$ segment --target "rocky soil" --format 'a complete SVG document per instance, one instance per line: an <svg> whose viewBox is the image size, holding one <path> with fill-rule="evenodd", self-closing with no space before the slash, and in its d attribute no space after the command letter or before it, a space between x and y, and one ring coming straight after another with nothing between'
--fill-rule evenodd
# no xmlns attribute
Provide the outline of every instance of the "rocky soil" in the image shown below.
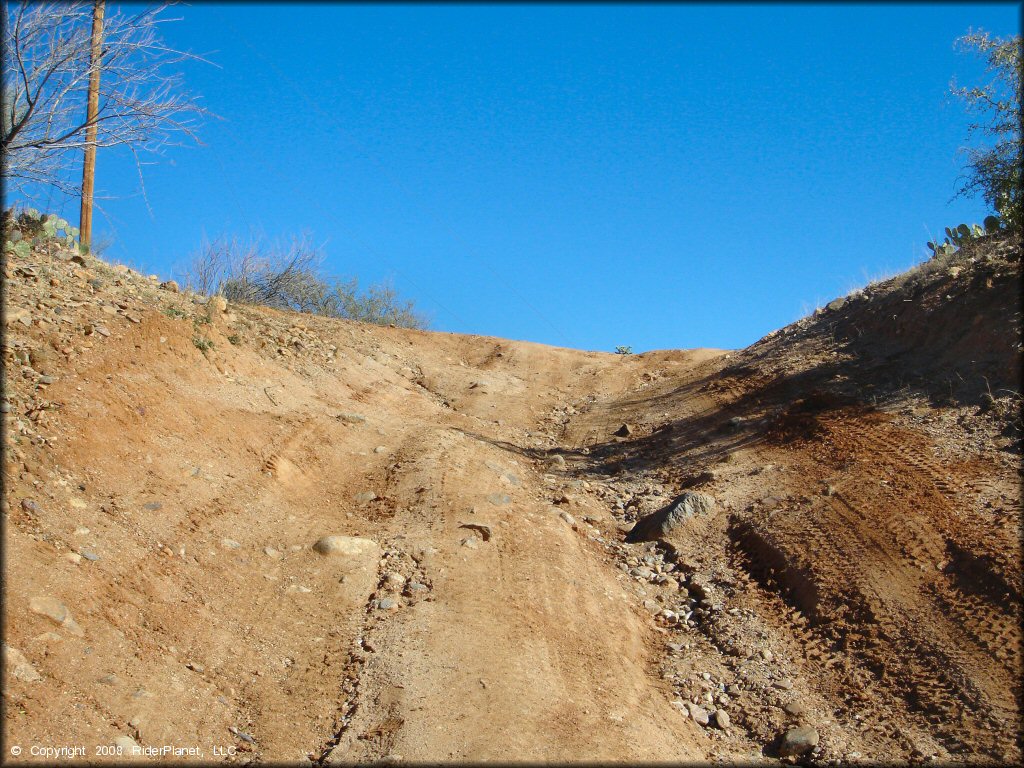
<svg viewBox="0 0 1024 768"><path fill-rule="evenodd" d="M1021 761L1020 354L1019 241L1000 236L841 300L739 352L696 350L614 355L480 337L377 327L224 303L89 257L40 250L4 264L4 744L21 746L19 761L48 763L79 746L94 761L154 760L320 764L377 761L795 762L834 765L882 762L1008 763Z"/></svg>

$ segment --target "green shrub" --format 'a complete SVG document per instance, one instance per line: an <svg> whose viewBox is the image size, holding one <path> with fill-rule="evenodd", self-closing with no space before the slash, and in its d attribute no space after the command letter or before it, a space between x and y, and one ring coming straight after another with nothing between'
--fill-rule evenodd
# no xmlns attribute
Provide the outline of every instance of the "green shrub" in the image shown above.
<svg viewBox="0 0 1024 768"><path fill-rule="evenodd" d="M980 29L956 40L957 48L968 50L985 59L991 78L988 84L978 87L957 87L955 83L951 85L951 93L962 100L968 112L981 115L982 121L969 124L968 135L980 134L989 138L992 143L986 146L965 148L967 161L965 180L957 195L966 196L980 193L1008 229L1019 230L1024 223L1024 199L1022 189L1021 115L1020 93L1024 60L1021 35L1005 38L993 37Z"/></svg>

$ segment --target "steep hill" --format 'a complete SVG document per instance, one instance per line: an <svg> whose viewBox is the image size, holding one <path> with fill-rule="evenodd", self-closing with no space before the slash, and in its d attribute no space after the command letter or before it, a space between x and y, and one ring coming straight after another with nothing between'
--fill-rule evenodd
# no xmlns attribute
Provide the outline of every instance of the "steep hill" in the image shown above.
<svg viewBox="0 0 1024 768"><path fill-rule="evenodd" d="M5 745L20 745L29 761L29 745L83 745L89 758L103 745L198 748L180 759L323 763L375 760L670 761L813 759L1020 761L1020 241L990 236L945 264L930 264L843 300L738 352L691 350L620 356L481 337L377 327L206 300L125 269L61 252L7 257L4 292Z"/></svg>

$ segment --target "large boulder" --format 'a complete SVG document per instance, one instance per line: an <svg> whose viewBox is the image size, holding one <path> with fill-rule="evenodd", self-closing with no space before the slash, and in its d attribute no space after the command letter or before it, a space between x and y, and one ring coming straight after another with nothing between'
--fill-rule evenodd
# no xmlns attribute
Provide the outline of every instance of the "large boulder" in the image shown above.
<svg viewBox="0 0 1024 768"><path fill-rule="evenodd" d="M707 515L714 508L714 498L700 492L686 491L666 506L639 520L627 535L626 540L630 542L653 541L663 537L698 515Z"/></svg>

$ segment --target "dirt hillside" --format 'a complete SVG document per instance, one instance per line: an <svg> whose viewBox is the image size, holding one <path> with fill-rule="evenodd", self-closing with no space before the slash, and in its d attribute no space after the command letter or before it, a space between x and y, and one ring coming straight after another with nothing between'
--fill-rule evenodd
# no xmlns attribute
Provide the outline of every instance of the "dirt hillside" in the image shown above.
<svg viewBox="0 0 1024 768"><path fill-rule="evenodd" d="M48 763L81 746L89 759L306 763L477 761L767 762L1021 761L1020 241L991 236L958 254L840 300L742 351L688 350L622 356L489 338L379 327L223 303L94 259L36 250L28 260L9 254L4 269L4 758Z"/></svg>

